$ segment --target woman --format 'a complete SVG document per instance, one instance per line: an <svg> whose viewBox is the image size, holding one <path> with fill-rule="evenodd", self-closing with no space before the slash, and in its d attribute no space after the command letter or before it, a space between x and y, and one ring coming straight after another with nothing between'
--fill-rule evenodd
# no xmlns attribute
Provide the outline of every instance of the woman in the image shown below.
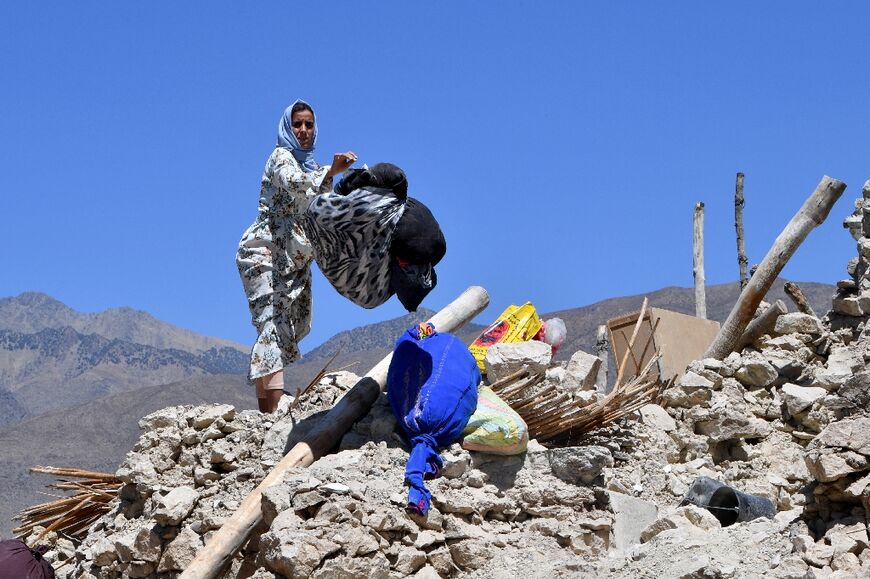
<svg viewBox="0 0 870 579"><path fill-rule="evenodd" d="M320 167L314 158L317 130L314 111L305 101L298 100L286 109L278 127L278 143L268 160L261 181L261 188L257 218L242 236L236 259L258 337L252 349L249 379L255 384L260 412L275 412L284 389L283 368L300 357L298 342L309 333L311 321L311 277L310 264L313 258L311 246L299 223L311 197L331 189L333 177L349 168L357 159L352 151L334 154L332 165Z"/></svg>

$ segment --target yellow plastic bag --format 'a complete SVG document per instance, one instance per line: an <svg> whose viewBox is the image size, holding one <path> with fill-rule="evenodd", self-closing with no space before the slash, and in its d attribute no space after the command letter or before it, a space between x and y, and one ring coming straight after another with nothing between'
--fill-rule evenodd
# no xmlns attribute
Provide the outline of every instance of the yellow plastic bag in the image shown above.
<svg viewBox="0 0 870 579"><path fill-rule="evenodd" d="M534 307L530 301L521 306L511 305L502 313L496 321L483 331L479 337L473 342L469 348L477 363L481 372L485 373L484 359L489 348L496 343L502 343L521 342L530 340L539 332L543 325Z"/></svg>
<svg viewBox="0 0 870 579"><path fill-rule="evenodd" d="M519 454L526 451L528 443L528 428L521 416L490 389L484 386L478 390L478 405L463 432L462 447L467 450L494 454L507 455Z"/></svg>

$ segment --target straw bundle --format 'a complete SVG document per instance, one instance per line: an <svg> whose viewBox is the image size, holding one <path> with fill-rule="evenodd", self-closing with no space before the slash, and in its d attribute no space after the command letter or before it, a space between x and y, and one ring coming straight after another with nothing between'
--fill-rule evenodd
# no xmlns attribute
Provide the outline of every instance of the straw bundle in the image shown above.
<svg viewBox="0 0 870 579"><path fill-rule="evenodd" d="M73 537L84 535L87 528L109 510L110 503L117 495L123 483L115 475L73 468L63 468L36 466L29 470L33 472L53 475L60 478L58 482L46 485L50 488L66 491L76 491L73 495L59 497L55 500L30 507L25 509L14 518L23 523L12 531L17 538L29 535L36 527L45 527L35 541L41 540L49 531L64 533Z"/></svg>
<svg viewBox="0 0 870 579"><path fill-rule="evenodd" d="M553 385L536 392L534 388L544 380L544 373L532 374L526 369L492 383L491 388L513 408L517 411L527 424L530 436L544 442L585 433L598 429L632 413L648 403L655 401L667 384L663 384L653 369L661 355L657 352L636 376L623 384L625 368L646 312L648 301L645 299L627 349L620 363L616 382L612 391L602 399L591 403L572 399L569 393L561 392ZM655 329L653 328L639 358L643 360L651 344Z"/></svg>

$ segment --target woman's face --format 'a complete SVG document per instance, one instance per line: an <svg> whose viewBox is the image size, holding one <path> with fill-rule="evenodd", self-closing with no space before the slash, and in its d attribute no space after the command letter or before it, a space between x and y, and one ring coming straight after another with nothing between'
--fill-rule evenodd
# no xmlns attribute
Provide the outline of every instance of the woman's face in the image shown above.
<svg viewBox="0 0 870 579"><path fill-rule="evenodd" d="M291 118L291 124L292 130L302 148L307 149L311 148L314 136L314 116L312 112L308 110L302 110L294 113Z"/></svg>

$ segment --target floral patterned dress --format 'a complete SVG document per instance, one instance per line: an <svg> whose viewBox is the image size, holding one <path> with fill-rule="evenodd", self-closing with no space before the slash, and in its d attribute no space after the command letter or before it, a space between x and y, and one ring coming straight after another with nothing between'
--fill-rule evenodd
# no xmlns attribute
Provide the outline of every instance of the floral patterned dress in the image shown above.
<svg viewBox="0 0 870 579"><path fill-rule="evenodd" d="M239 243L236 260L257 334L257 339L252 349L249 376L250 381L277 372L300 357L298 342L309 333L311 325L311 264L313 252L308 239L299 223L311 198L332 188L332 179L326 177L329 165L306 173L287 148L277 147L267 161L262 178L258 214L253 224L246 230Z"/></svg>

